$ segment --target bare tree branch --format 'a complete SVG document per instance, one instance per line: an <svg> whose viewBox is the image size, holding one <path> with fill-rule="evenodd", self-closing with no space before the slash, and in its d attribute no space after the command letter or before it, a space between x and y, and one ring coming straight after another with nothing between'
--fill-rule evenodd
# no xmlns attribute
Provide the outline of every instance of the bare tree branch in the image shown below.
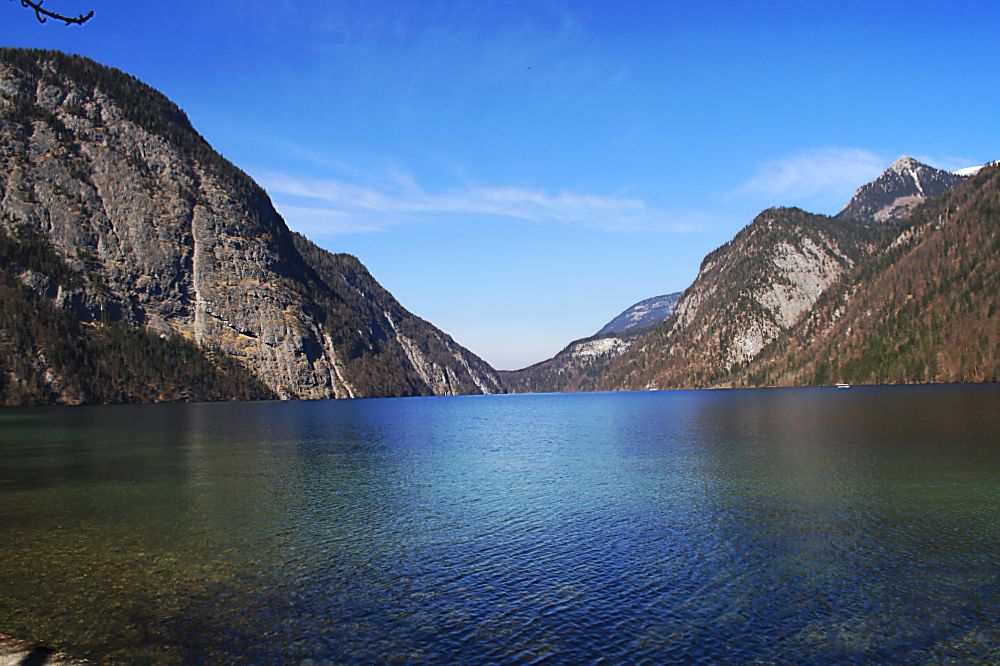
<svg viewBox="0 0 1000 666"><path fill-rule="evenodd" d="M22 7L32 9L35 13L36 18L39 22L44 24L50 18L61 21L67 26L75 24L81 25L91 19L94 15L93 9L86 14L82 14L76 17L65 16L45 9L42 6L44 0L20 0Z"/></svg>

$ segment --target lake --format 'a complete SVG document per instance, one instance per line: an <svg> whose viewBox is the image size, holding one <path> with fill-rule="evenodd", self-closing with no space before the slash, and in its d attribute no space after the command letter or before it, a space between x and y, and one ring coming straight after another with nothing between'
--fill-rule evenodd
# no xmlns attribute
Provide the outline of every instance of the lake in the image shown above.
<svg viewBox="0 0 1000 666"><path fill-rule="evenodd" d="M0 409L0 632L101 660L175 663L243 661L271 662L654 663L675 662L1000 661L1000 386L940 386L495 396L274 403Z"/></svg>

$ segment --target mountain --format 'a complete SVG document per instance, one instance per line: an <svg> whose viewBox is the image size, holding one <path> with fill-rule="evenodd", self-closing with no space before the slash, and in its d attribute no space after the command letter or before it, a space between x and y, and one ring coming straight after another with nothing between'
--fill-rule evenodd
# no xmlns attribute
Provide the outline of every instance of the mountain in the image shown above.
<svg viewBox="0 0 1000 666"><path fill-rule="evenodd" d="M500 372L500 377L506 387L515 392L528 393L594 390L603 375L605 369L612 360L627 350L644 331L668 318L672 313L681 293L677 292L643 300L629 307L603 327L595 335L573 341L552 358L519 370Z"/></svg>
<svg viewBox="0 0 1000 666"><path fill-rule="evenodd" d="M970 177L975 175L979 173L984 167L989 165L980 165L978 166L972 166L963 168L952 172L955 175L963 177Z"/></svg>
<svg viewBox="0 0 1000 666"><path fill-rule="evenodd" d="M810 313L824 295L862 267L894 239L900 225L923 201L953 189L966 178L924 165L904 155L874 181L862 186L840 214L833 216L817 215L795 208L772 208L761 213L730 241L704 258L697 277L673 304L672 311L656 326L609 333L604 329L594 337L573 342L553 358L522 370L500 374L511 391L609 390L716 386L754 365L761 353L787 336L794 326Z"/></svg>
<svg viewBox="0 0 1000 666"><path fill-rule="evenodd" d="M300 234L294 234L294 242L301 255L327 288L339 298L341 304L335 313L338 324L348 331L366 331L368 335L356 337L358 347L349 351L357 359L352 370L356 382L364 372L385 372L400 368L408 370L407 380L419 393L426 393L428 388L435 395L482 394L501 393L505 390L495 370L487 363L457 343L447 334L408 311L374 279L358 259L348 254L334 254L320 248Z"/></svg>
<svg viewBox="0 0 1000 666"><path fill-rule="evenodd" d="M511 392L526 393L581 391L595 390L608 364L616 357L628 349L635 336L634 332L623 335L597 335L573 341L553 357L523 369L499 372L500 379Z"/></svg>
<svg viewBox="0 0 1000 666"><path fill-rule="evenodd" d="M74 312L74 301L88 289L102 290L100 279L69 267L44 237L29 227L19 227L12 233L0 227L0 404L153 402L171 400L273 399L276 394L233 359L202 350L193 342L122 323L82 321Z"/></svg>
<svg viewBox="0 0 1000 666"><path fill-rule="evenodd" d="M965 177L960 174L943 171L921 163L907 156L901 156L876 180L862 186L840 214L840 217L868 223L883 223L905 217L918 204L927 198L943 194L958 185Z"/></svg>
<svg viewBox="0 0 1000 666"><path fill-rule="evenodd" d="M597 335L620 333L636 329L648 328L660 323L672 314L681 295L681 291L654 297L643 300L629 307L613 319L598 331Z"/></svg>
<svg viewBox="0 0 1000 666"><path fill-rule="evenodd" d="M953 191L932 200L916 210L895 233L892 242L825 296L779 343L772 346L754 366L743 369L731 378L732 385L781 385L826 384L842 380L851 383L1000 382L1000 168L993 166L982 169Z"/></svg>
<svg viewBox="0 0 1000 666"><path fill-rule="evenodd" d="M862 187L841 214L831 218L795 209L771 209L761 214L731 241L706 257L696 279L680 299L674 315L608 364L596 387L602 389L692 388L716 386L789 385L835 381L932 381L977 380L995 373L997 347L981 352L979 366L943 359L957 353L967 354L996 337L984 328L997 323L994 317L996 259L988 259L996 244L996 216L989 181L980 176L970 180L935 170L903 157L875 181ZM912 334L924 365L902 373L897 366L912 361L912 355L899 351ZM961 338L961 330L981 332L983 341L947 350L939 347ZM850 312L858 319L839 328L824 328L845 317ZM935 290L933 276L944 279L945 291ZM910 306L898 307L900 284L906 290L901 298ZM846 372L843 363L859 358ZM932 363L927 354L937 354L940 361Z"/></svg>
<svg viewBox="0 0 1000 666"><path fill-rule="evenodd" d="M447 335L405 310L353 257L328 253L290 232L259 185L213 150L174 103L129 75L84 58L45 51L0 48L0 228L9 260L2 266L5 303L0 321L0 395L5 403L154 401L164 399L321 398L497 392L504 390L494 370Z"/></svg>
<svg viewBox="0 0 1000 666"><path fill-rule="evenodd" d="M761 213L732 240L706 256L694 281L679 300L673 316L644 336L608 366L598 386L605 388L653 388L683 386L711 386L735 367L751 361L810 309L824 292L867 256L877 243L878 231L862 223L812 214L796 208L774 208Z"/></svg>

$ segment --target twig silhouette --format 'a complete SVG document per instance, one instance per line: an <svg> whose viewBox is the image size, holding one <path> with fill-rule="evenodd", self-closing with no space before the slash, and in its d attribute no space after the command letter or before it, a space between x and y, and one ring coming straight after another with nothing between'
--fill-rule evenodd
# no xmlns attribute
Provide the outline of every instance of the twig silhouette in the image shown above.
<svg viewBox="0 0 1000 666"><path fill-rule="evenodd" d="M93 10L75 17L66 16L43 8L42 5L44 0L20 0L22 7L32 9L35 13L36 18L39 22L44 24L50 18L61 21L67 26L75 24L81 25L91 19L95 15Z"/></svg>

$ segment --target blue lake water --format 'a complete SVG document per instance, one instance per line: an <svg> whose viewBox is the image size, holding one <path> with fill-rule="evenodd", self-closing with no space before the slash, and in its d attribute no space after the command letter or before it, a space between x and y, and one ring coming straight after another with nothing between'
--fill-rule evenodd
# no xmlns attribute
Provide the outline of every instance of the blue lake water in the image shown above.
<svg viewBox="0 0 1000 666"><path fill-rule="evenodd" d="M505 396L310 402L51 408L0 411L0 631L101 660L168 663L226 662L651 663L675 662L1000 661L1000 386L953 386Z"/></svg>

